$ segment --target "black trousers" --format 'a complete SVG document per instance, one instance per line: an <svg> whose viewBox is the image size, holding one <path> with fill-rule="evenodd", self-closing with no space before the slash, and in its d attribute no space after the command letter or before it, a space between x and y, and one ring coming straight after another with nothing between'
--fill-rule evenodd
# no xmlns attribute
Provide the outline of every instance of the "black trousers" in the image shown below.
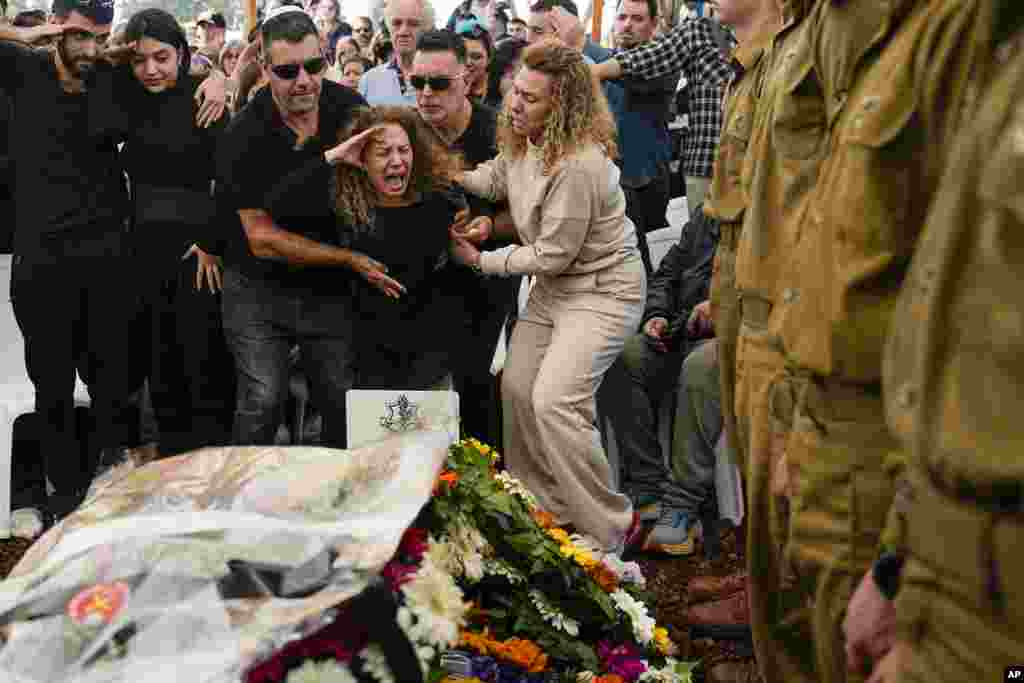
<svg viewBox="0 0 1024 683"><path fill-rule="evenodd" d="M646 237L647 233L668 226L666 214L671 196L671 175L669 165L663 164L659 170L659 174L648 184L639 188L623 186L626 202L626 214L635 225L639 250L648 275L654 274Z"/></svg>
<svg viewBox="0 0 1024 683"><path fill-rule="evenodd" d="M496 379L490 372L499 334L508 314L514 310L521 278L480 277L470 274L464 285L466 308L466 325L463 339L457 340L452 358L454 386L459 395L461 430L464 436L477 438L495 447L501 447L501 401L496 399L497 387Z"/></svg>
<svg viewBox="0 0 1024 683"><path fill-rule="evenodd" d="M90 484L93 464L86 461L75 427L73 396L76 370L89 389L94 425L93 441L101 448L131 443L138 429L137 414L129 405L128 396L140 386L141 378L132 348L139 343L130 332L137 317L138 292L126 250L126 236L119 224L107 229L38 239L38 243L15 254L13 261L11 293L14 314L24 339L26 370L36 390L36 410L44 426L39 435L44 471L59 494L74 494Z"/></svg>
<svg viewBox="0 0 1024 683"><path fill-rule="evenodd" d="M195 287L196 257L164 268L143 294L142 320L149 343L148 372L150 393L159 431L159 451L161 456L171 456L204 447L230 444L235 409L236 379L233 359L226 343L222 321L220 295L211 293L207 288L197 291Z"/></svg>

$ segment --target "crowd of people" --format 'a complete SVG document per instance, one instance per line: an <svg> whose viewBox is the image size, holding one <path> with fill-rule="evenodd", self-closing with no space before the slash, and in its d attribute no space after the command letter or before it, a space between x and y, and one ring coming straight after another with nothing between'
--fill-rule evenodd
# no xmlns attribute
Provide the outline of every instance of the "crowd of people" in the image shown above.
<svg viewBox="0 0 1024 683"><path fill-rule="evenodd" d="M573 0L536 0L524 22L495 0L465 0L439 31L429 0L388 0L382 26L365 16L346 24L338 0L271 0L247 42L226 42L223 15L201 13L194 44L171 14L143 9L112 31L113 0L56 0L51 17L27 16L0 26L0 90L7 119L14 219L11 297L41 418L40 451L53 492L15 485L15 499L58 518L79 504L90 483L140 441L137 404L152 402L161 457L212 445L276 443L297 372L306 378L328 447L346 447L345 395L350 388L451 389L459 392L463 432L502 446L508 467L553 519L605 553L693 554L722 446L742 472L747 506L745 572L702 590L721 599L700 619L749 622L763 681L994 681L1024 650L1019 548L1024 527L1024 436L1014 420L1023 395L1024 308L1016 295L1020 258L1024 14L1015 0L792 0L718 0L718 21L693 16L667 23L657 0L621 0L609 50L586 38ZM644 235L663 227L673 183L668 125L682 77L689 120L678 171L691 216L678 245L655 262ZM72 389L76 371L89 388L101 457L95 467L78 455ZM625 466L617 489L605 451L602 422L610 423ZM656 420L667 400L672 423L670 453L663 453ZM491 369L502 334L509 342L500 382Z"/></svg>

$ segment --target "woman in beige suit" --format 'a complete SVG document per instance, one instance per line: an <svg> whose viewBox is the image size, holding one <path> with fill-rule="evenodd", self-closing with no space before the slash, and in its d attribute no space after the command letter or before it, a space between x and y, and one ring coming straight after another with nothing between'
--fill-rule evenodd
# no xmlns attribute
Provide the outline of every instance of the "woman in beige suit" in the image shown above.
<svg viewBox="0 0 1024 683"><path fill-rule="evenodd" d="M606 372L642 319L646 282L633 224L625 217L625 202L615 164L615 126L602 93L592 80L581 53L548 40L528 48L500 119L498 134L500 156L464 174L460 181L468 191L490 200L508 199L513 224L505 232L521 244L482 252L475 246L496 231L488 218L453 227L455 259L488 275L536 275L536 283L512 337L502 383L506 462L512 474L524 482L559 524L571 524L608 552L619 552L635 542L640 528L628 498L613 490L610 469L595 424L595 393Z"/></svg>

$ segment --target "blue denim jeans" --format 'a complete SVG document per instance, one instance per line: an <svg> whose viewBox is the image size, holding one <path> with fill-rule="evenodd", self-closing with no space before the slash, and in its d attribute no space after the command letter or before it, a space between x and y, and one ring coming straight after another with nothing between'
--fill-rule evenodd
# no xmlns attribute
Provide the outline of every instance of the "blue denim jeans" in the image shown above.
<svg viewBox="0 0 1024 683"><path fill-rule="evenodd" d="M235 361L238 380L233 442L240 445L271 445L284 416L290 381L290 353L295 345L299 348L302 369L309 380L312 402L320 410L324 420L323 437L324 447L346 448L345 396L354 381L354 332L351 295L347 287L327 294L289 288L244 276L236 270L229 269L224 272L223 317L226 339Z"/></svg>

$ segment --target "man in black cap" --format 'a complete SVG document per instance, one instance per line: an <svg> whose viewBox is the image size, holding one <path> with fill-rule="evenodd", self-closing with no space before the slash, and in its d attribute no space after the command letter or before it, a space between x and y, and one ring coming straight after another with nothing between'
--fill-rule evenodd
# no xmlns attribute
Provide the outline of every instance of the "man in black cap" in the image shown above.
<svg viewBox="0 0 1024 683"><path fill-rule="evenodd" d="M125 196L115 145L88 137L86 83L110 31L114 0L55 0L51 22L28 29L0 25L0 91L13 101L10 129L10 156L17 171L13 178L16 216L11 292L14 313L24 339L26 370L36 389L36 409L46 426L40 435L45 471L55 489L49 508L59 517L77 506L91 480L90 463L82 462L74 428L73 393L76 370L88 386L97 423L96 442L111 450L130 437L131 426L117 424L130 393L137 388L138 378L124 358L132 358L127 330L135 308L126 249ZM27 47L44 36L57 36L57 49L53 52L33 50Z"/></svg>
<svg viewBox="0 0 1024 683"><path fill-rule="evenodd" d="M207 72L213 69L218 62L219 55L225 43L226 21L222 13L212 10L206 10L196 18L196 32L198 40L198 53L193 60L193 71Z"/></svg>

